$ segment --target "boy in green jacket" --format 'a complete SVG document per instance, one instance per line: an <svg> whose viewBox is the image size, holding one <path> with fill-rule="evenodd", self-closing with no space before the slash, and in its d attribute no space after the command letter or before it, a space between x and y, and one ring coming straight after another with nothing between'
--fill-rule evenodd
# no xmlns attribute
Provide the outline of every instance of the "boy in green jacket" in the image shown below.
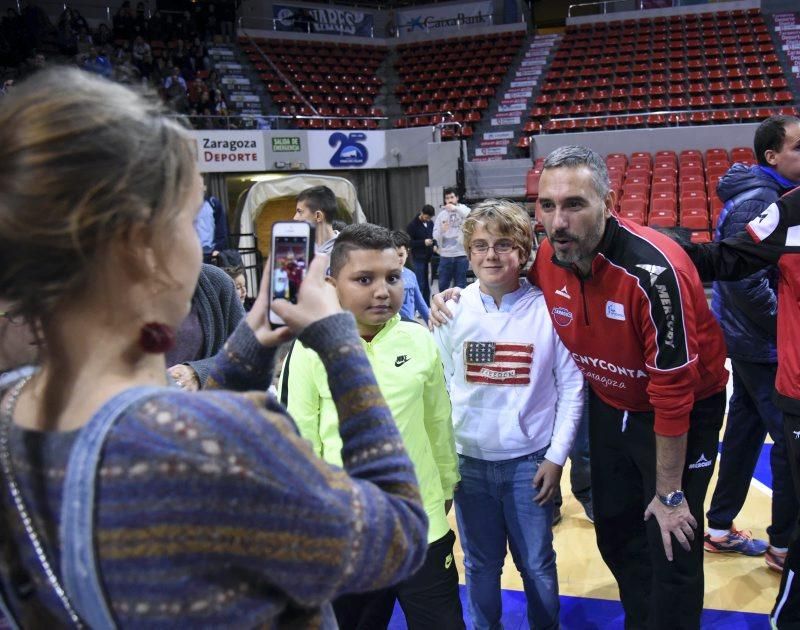
<svg viewBox="0 0 800 630"><path fill-rule="evenodd" d="M344 597L333 603L341 629L388 627L396 598L401 603L409 628L445 630L465 628L458 590L458 577L453 556L454 533L450 530L446 516L452 502L453 490L459 479L451 418L451 407L446 388L441 360L432 337L426 329L417 323L402 321L398 313L404 297L404 289L398 257L390 230L371 223L347 226L338 236L331 255L329 282L335 286L342 307L353 312L369 360L374 370L381 390L394 417L419 481L423 502L429 519L428 550L425 564L414 576L386 591ZM325 369L316 353L297 342L286 362L279 390L287 392L288 409L297 424L302 436L311 441L316 452L328 462L340 465L342 444L338 429L338 415L328 387Z"/></svg>

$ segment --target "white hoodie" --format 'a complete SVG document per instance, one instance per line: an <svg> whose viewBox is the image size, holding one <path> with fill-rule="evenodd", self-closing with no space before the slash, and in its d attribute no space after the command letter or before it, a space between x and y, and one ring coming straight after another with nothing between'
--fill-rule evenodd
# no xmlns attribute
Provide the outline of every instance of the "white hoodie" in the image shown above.
<svg viewBox="0 0 800 630"><path fill-rule="evenodd" d="M549 461L563 466L571 448L583 409L583 377L554 330L541 290L522 279L520 289L503 297L502 312L485 306L477 281L463 290L458 304L450 300L447 305L455 317L449 323L437 328L434 334L442 357L453 409L453 418L457 451L466 456L489 461L507 460L533 453L549 445L546 456Z"/></svg>

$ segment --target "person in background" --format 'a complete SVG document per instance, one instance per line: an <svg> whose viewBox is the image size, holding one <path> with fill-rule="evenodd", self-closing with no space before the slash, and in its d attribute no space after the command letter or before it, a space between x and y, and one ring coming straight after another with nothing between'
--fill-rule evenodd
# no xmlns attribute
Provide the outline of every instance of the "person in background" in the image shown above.
<svg viewBox="0 0 800 630"><path fill-rule="evenodd" d="M779 199L747 224L745 231L717 242L702 244L680 243L695 264L702 280L739 280L771 265L777 265L779 270L777 336L778 365L772 399L783 414L784 429L796 496L800 499L800 384L800 270L800 188L796 188ZM770 617L771 624L780 630L794 630L800 626L800 582L796 578L800 565L800 538L794 536L790 542L776 602ZM800 156L800 144L796 144L793 155L784 158L797 160Z"/></svg>
<svg viewBox="0 0 800 630"><path fill-rule="evenodd" d="M187 390L196 390L205 386L214 355L219 351L245 315L234 284L230 277L221 269L212 265L202 264L196 287L191 299L189 314L176 330L176 345L165 353L170 374L179 386ZM267 388L268 378L264 374L263 388Z"/></svg>
<svg viewBox="0 0 800 630"><path fill-rule="evenodd" d="M426 204L415 218L408 224L406 231L410 238L410 250L414 272L424 300L426 304L430 304L430 265L435 243L433 239L433 217L435 213L433 206Z"/></svg>
<svg viewBox="0 0 800 630"><path fill-rule="evenodd" d="M302 191L296 198L296 208L293 220L298 221L304 221L312 225L315 229L315 253L330 254L338 232L334 230L332 223L336 220L338 212L338 203L335 195L331 189L326 186L315 186Z"/></svg>
<svg viewBox="0 0 800 630"><path fill-rule="evenodd" d="M257 303L216 358L209 380L216 391L187 393L169 385L164 354L188 309L203 257L192 225L203 196L192 136L160 107L128 89L75 69L60 68L34 75L0 105L0 299L44 341L39 368L0 390L0 465L4 490L0 495L0 605L15 627L258 627L336 628L330 601L341 594L387 587L418 571L426 551L426 519L412 465L367 361L351 314L342 313L334 291L325 281L326 257L315 261L298 304L277 301L271 305L289 325L275 330L267 324L268 282L262 284ZM284 409L256 386L252 376L271 373L275 346L296 334L319 354L330 377L328 384L339 409L343 467L329 466L316 457Z"/></svg>
<svg viewBox="0 0 800 630"><path fill-rule="evenodd" d="M433 230L433 238L437 243L440 259L438 273L438 286L440 291L448 289L453 282L456 287L462 288L466 287L466 275L468 263L462 240L461 226L470 209L466 205L459 203L458 195L455 188L445 188L444 193L444 204L440 209L435 218Z"/></svg>
<svg viewBox="0 0 800 630"><path fill-rule="evenodd" d="M398 313L403 299L403 286L399 262L391 232L384 227L363 223L346 227L338 236L331 256L328 282L335 287L341 306L355 316L363 345L416 470L429 523L427 560L418 573L388 591L342 597L333 604L341 630L387 628L397 598L411 630L460 630L465 627L458 590L458 576L453 556L454 534L450 529L446 516L452 503L454 487L459 481L448 397L439 353L429 332L418 324L401 321ZM327 462L338 465L342 462L342 443L338 428L340 419L324 374L324 365L314 349L296 342L284 368L280 390L287 384L288 410L297 423L300 433Z"/></svg>
<svg viewBox="0 0 800 630"><path fill-rule="evenodd" d="M778 302L777 297L778 270L773 264L741 280L713 283L712 309L722 328L732 366L733 391L729 403L727 423L723 439L718 479L707 514L708 524L704 545L708 553L737 553L753 556L764 554L767 565L777 571L782 571L786 553L798 519L798 504L793 487L782 414L772 400L778 365L776 343ZM735 163L718 184L717 191L725 205L719 218L715 235L715 242L736 235L784 194L800 184L800 119L789 116L774 116L759 124L754 137L754 149L759 164L750 167ZM773 481L771 523L767 529L769 541L753 539L749 531L737 530L732 523L744 504L755 468L767 433L773 438L770 460Z"/></svg>
<svg viewBox="0 0 800 630"><path fill-rule="evenodd" d="M230 267L224 267L223 270L234 282L237 294L243 306L244 306L247 298L247 282L244 268L240 265Z"/></svg>
<svg viewBox="0 0 800 630"><path fill-rule="evenodd" d="M402 231L393 231L392 235L398 254L402 271L402 278L404 285L404 298L403 303L400 309L400 314L402 318L413 321L418 312L427 327L429 315L429 308L420 291L415 274L405 266L408 257L408 253L411 240L408 234Z"/></svg>

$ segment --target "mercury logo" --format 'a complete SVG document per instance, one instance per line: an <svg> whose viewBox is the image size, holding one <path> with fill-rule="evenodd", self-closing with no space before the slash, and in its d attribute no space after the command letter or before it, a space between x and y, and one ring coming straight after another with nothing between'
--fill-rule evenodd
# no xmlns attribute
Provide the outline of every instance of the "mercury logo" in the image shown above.
<svg viewBox="0 0 800 630"><path fill-rule="evenodd" d="M689 465L688 467L690 470L703 468L711 466L714 461L706 459L706 458L703 452L695 463Z"/></svg>

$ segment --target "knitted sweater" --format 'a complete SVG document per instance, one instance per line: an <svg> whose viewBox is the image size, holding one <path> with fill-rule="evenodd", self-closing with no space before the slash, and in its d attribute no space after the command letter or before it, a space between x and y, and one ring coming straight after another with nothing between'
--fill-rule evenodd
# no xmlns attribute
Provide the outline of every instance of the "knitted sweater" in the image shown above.
<svg viewBox="0 0 800 630"><path fill-rule="evenodd" d="M203 334L204 342L202 353L198 360L188 362L198 375L200 385L204 386L213 362L213 356L218 352L244 316L244 310L236 292L235 285L229 276L219 268L212 265L203 264L196 289L192 299L192 309L196 310ZM265 390L270 380L264 380L253 388Z"/></svg>
<svg viewBox="0 0 800 630"><path fill-rule="evenodd" d="M378 388L349 313L318 321L303 333L302 340L319 353L330 375L329 385L338 404L344 469L327 465L315 456L279 403L259 392L236 394L228 391L184 392L171 389L126 409L107 437L98 475L95 512L95 539L101 581L119 627L336 628L329 601L340 594L373 590L402 580L418 568L426 551L426 523L412 467ZM57 574L61 544L57 536L65 466L77 432L42 433L11 427L12 462L25 502ZM40 567L5 487L0 497L0 585L22 627L66 627L67 619ZM244 322L212 364L207 387L244 388L271 368L275 351L260 347Z"/></svg>

